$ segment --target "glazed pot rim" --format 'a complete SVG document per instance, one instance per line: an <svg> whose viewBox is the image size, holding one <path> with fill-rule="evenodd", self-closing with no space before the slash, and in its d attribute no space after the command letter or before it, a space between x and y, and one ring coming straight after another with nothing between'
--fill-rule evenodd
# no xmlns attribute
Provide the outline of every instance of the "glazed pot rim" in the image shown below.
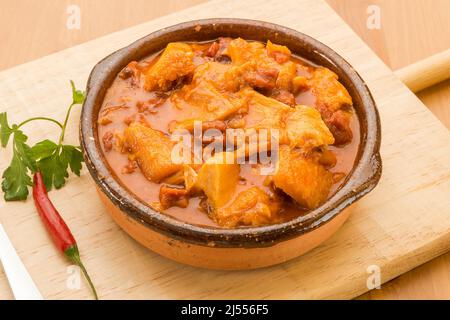
<svg viewBox="0 0 450 320"><path fill-rule="evenodd" d="M381 160L379 152L381 137L380 120L376 106L368 87L353 67L334 51L317 40L298 31L274 24L255 20L228 18L217 18L189 21L156 31L111 54L98 63L93 69L89 77L86 90L87 94L81 113L80 130L80 139L86 166L98 187L120 210L148 227L175 239L200 245L223 247L263 247L287 240L313 230L330 221L344 209L369 192L377 185L381 175ZM117 75L117 71L125 66L138 51L153 41L190 30L201 32L203 28L234 28L233 33L238 28L245 29L244 33L256 28L266 30L278 35L282 34L309 45L315 55L319 55L345 74L349 79L360 99L366 127L366 133L360 137L359 157L345 183L322 205L306 214L286 222L258 227L241 227L233 229L217 228L190 224L155 210L137 198L116 180L103 155L97 133L97 116L95 107L102 103L106 90L105 85L106 79L111 79ZM361 124L361 114L357 114L359 118ZM193 41L193 39L186 39L183 41Z"/></svg>

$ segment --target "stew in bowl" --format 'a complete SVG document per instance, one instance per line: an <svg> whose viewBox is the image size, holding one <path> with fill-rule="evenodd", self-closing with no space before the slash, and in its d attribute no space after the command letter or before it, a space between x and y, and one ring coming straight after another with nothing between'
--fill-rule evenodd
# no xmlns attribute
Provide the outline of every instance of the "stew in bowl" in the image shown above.
<svg viewBox="0 0 450 320"><path fill-rule="evenodd" d="M87 166L97 185L100 197L117 223L140 243L169 258L196 266L224 269L241 269L262 267L282 262L307 252L332 235L347 219L352 209L350 205L374 188L381 175L380 144L380 124L375 104L365 83L348 63L332 50L311 37L281 26L259 21L238 19L209 19L187 22L157 31L106 57L92 70L87 87L87 97L83 106L80 131L83 152Z"/></svg>
<svg viewBox="0 0 450 320"><path fill-rule="evenodd" d="M127 64L119 73L106 94L99 114L98 129L105 158L117 177L131 192L157 210L188 223L221 227L257 226L287 221L319 206L341 185L352 168L358 151L359 125L353 109L351 96L333 71L292 54L288 47L272 43L269 39L266 43L238 38L222 37L210 42L171 42L161 52ZM184 128L188 139L194 139L194 122L198 123L202 149L214 148L208 158L200 154L200 162L192 157L182 164L170 158L175 145L174 134ZM221 156L234 156L245 147L249 150L252 136L260 134L264 130L278 133L277 146L268 147L259 140L252 150L243 155L241 163L213 163ZM261 173L263 165L258 157L250 162L251 155L262 151L277 152L278 163L271 174ZM246 145L239 146L236 142L226 148L226 143L241 132Z"/></svg>

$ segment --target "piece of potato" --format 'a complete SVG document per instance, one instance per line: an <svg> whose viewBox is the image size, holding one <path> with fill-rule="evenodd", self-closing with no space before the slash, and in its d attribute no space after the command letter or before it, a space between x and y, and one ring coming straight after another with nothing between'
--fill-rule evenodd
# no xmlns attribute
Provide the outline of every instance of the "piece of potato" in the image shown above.
<svg viewBox="0 0 450 320"><path fill-rule="evenodd" d="M232 103L226 95L222 94L210 83L206 81L200 81L192 85L186 85L178 92L174 94L172 100L177 108L183 110L184 118L187 119L194 119L207 121L220 120L226 117L237 110L240 106L239 103Z"/></svg>
<svg viewBox="0 0 450 320"><path fill-rule="evenodd" d="M189 44L176 42L174 43L169 43L159 59L144 75L145 77L145 89L150 91L155 90L162 90L164 91L169 89L174 81L182 77L193 73L195 69L195 65L193 61L194 54Z"/></svg>
<svg viewBox="0 0 450 320"><path fill-rule="evenodd" d="M275 186L283 191L294 199L300 205L308 209L312 209L318 206L326 200L330 191L333 181L333 175L313 159L305 158L301 153L296 150L291 150L289 146L284 145L280 147L277 169L273 177L273 181Z"/></svg>
<svg viewBox="0 0 450 320"><path fill-rule="evenodd" d="M286 131L290 146L293 148L298 147L308 150L312 148L324 145L330 145L334 143L334 138L330 131L323 121L319 112L315 108L303 105L297 105L288 115L286 119Z"/></svg>
<svg viewBox="0 0 450 320"><path fill-rule="evenodd" d="M171 159L171 154L173 143L170 139L161 132L141 124L134 122L124 130L124 141L126 146L130 151L133 158L135 158L142 172L147 179L154 182L160 182L162 179L172 175L182 169L182 165L174 164Z"/></svg>
<svg viewBox="0 0 450 320"><path fill-rule="evenodd" d="M213 216L218 224L225 227L235 227L240 225L255 226L259 226L273 222L274 216L280 209L280 202L277 200L271 199L267 193L257 187L252 187L239 193L230 205L216 210Z"/></svg>
<svg viewBox="0 0 450 320"><path fill-rule="evenodd" d="M190 166L188 165L184 165L183 173L185 189L191 194L196 194L200 189L197 182L198 180L198 175L196 171Z"/></svg>
<svg viewBox="0 0 450 320"><path fill-rule="evenodd" d="M310 149L317 146L333 144L334 140L333 136L328 128L323 121L320 114L315 108L306 106L298 105L294 109L274 99L265 96L255 91L247 89L243 91L243 95L248 102L248 112L244 117L246 125L246 129L268 129L269 131L273 129L279 129L280 144L288 144L292 147L300 147L306 149Z"/></svg>
<svg viewBox="0 0 450 320"><path fill-rule="evenodd" d="M203 164L198 173L196 185L204 192L213 208L218 208L226 205L233 195L236 189L239 178L240 166L236 163L232 163L230 164L226 163L225 158L229 154L226 152L219 153L210 158Z"/></svg>
<svg viewBox="0 0 450 320"><path fill-rule="evenodd" d="M226 79L225 74L232 68L232 64L225 64L212 61L201 65L197 67L193 76L193 83L197 83L200 81L205 81L211 83L215 88L221 92L232 91L235 86L236 88L235 79Z"/></svg>

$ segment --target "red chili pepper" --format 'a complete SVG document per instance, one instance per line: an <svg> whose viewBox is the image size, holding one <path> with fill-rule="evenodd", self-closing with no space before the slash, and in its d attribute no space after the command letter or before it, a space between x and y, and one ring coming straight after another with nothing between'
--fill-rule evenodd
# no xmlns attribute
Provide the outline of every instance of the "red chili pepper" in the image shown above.
<svg viewBox="0 0 450 320"><path fill-rule="evenodd" d="M37 171L34 175L33 196L35 205L38 212L52 238L58 249L66 255L70 261L80 267L88 282L96 299L98 298L95 288L84 266L81 261L79 252L76 241L68 227L52 203L47 194L46 188L41 173Z"/></svg>

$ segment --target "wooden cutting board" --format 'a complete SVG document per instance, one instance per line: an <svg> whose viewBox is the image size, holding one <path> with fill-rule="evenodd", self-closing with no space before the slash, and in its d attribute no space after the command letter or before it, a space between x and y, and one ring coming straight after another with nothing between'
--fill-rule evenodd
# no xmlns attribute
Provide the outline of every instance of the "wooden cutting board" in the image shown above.
<svg viewBox="0 0 450 320"><path fill-rule="evenodd" d="M29 117L38 115L62 118L70 101L69 79L73 79L79 87L84 86L90 71L96 62L108 54L155 30L180 22L200 18L225 17L253 18L281 24L298 30L318 39L335 50L354 66L370 87L381 114L383 137L382 145L383 175L378 187L355 205L355 213L335 235L319 247L304 256L278 266L252 271L227 272L198 269L172 262L145 249L118 228L106 212L96 195L94 184L86 170L81 178L73 177L62 190L50 192L51 197L78 239L83 259L97 287L101 298L107 299L202 298L272 298L276 299L351 298L367 291L368 267L374 265L380 267L382 283L450 250L450 134L422 103L402 84L382 62L352 31L325 2L314 0L255 1L224 0L204 4L128 29L83 44L0 73L0 111L7 111L11 122L17 122ZM32 201L5 203L2 198L0 205L0 219L23 261L45 298L54 299L92 298L84 280L80 289L73 289L71 276L73 271L54 248L35 211ZM33 142L49 137L57 138L55 128L45 123L32 123L25 129ZM78 143L78 109L73 114L67 138L68 143ZM5 275L0 272L0 299L12 298ZM10 161L11 151L0 150L0 170L4 170Z"/></svg>

